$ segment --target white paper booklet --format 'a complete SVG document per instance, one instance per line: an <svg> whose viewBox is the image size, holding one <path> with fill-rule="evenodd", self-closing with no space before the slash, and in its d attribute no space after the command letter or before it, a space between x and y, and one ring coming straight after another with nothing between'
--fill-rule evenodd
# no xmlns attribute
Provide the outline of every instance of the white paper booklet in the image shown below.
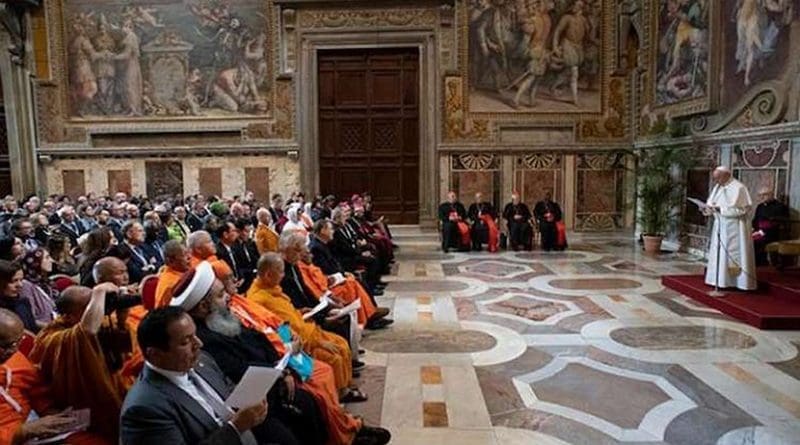
<svg viewBox="0 0 800 445"><path fill-rule="evenodd" d="M224 403L229 407L238 409L256 405L265 399L268 392L282 374L282 370L274 368L264 367L250 366L242 377L239 383Z"/></svg>
<svg viewBox="0 0 800 445"><path fill-rule="evenodd" d="M687 197L687 200L692 203L698 206L699 210L704 210L709 207L706 203L695 198L689 197Z"/></svg>
<svg viewBox="0 0 800 445"><path fill-rule="evenodd" d="M288 365L290 359L294 352L291 347L291 343L288 343L287 346L286 351L284 355L275 366L275 369L281 370L281 371L285 370Z"/></svg>
<svg viewBox="0 0 800 445"><path fill-rule="evenodd" d="M356 311L360 308L361 304L358 298L351 303L344 307L340 309L335 309L331 311L331 315L333 315L337 318L340 318L344 316L352 313Z"/></svg>
<svg viewBox="0 0 800 445"><path fill-rule="evenodd" d="M336 273L329 276L333 281L330 285L330 287L334 287L339 285L345 282L346 280L343 274L341 273Z"/></svg>
<svg viewBox="0 0 800 445"><path fill-rule="evenodd" d="M331 292L326 292L320 299L320 301L317 306L316 306L310 311L302 315L304 320L309 320L318 313L328 307L330 303L328 296Z"/></svg>

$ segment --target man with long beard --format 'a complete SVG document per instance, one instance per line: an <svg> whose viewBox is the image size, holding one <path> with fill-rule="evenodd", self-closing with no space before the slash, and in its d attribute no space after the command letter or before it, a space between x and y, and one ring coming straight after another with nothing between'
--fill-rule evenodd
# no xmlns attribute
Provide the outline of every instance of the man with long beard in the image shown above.
<svg viewBox="0 0 800 445"><path fill-rule="evenodd" d="M274 367L281 357L270 343L264 340L260 333L243 327L227 307L228 296L225 292L223 284L215 278L211 264L203 261L194 269L186 273L174 290L170 306L180 306L191 316L196 326L196 334L203 344L203 350L213 357L227 378L238 383L249 366ZM271 408L270 415L278 419L291 430L300 443L319 444L324 443L326 439L325 429L320 420L321 416L312 396L297 387L295 377L286 371L283 376L268 393L267 400Z"/></svg>

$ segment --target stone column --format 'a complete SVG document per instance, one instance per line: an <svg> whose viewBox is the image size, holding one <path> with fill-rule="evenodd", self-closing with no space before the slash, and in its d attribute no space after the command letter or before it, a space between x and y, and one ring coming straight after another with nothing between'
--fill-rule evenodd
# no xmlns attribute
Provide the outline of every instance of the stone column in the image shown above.
<svg viewBox="0 0 800 445"><path fill-rule="evenodd" d="M800 137L791 140L791 161L789 175L789 191L800 190ZM791 192L789 199L790 199L789 206L791 210L791 216L792 220L796 220L800 219L800 193L796 192ZM792 237L797 238L800 234L800 224L792 224Z"/></svg>
<svg viewBox="0 0 800 445"><path fill-rule="evenodd" d="M6 114L6 122L13 195L19 198L38 191L38 171L35 150L35 130L31 82L31 72L28 68L30 58L26 58L25 54L31 52L31 45L24 30L27 28L27 14L3 2L0 6L0 18L6 26L0 26L0 69L4 102Z"/></svg>

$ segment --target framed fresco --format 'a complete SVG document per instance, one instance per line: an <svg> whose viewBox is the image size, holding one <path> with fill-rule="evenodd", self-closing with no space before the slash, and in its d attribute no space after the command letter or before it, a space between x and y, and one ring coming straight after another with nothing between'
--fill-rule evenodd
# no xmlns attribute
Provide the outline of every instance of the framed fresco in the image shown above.
<svg viewBox="0 0 800 445"><path fill-rule="evenodd" d="M609 76L608 67L614 50L606 45L614 39L607 34L613 27L614 2L607 0L470 0L467 6L465 63L462 68L469 90L467 95L470 113L493 118L515 118L542 115L544 119L575 120L576 115L599 114L603 112Z"/></svg>
<svg viewBox="0 0 800 445"><path fill-rule="evenodd" d="M720 92L720 104L722 110L730 110L741 98L746 98L754 87L763 82L783 78L790 64L794 61L791 56L792 44L796 47L800 42L791 42L791 30L800 20L800 0L785 0L770 2L755 0L722 0L725 15L722 28L722 36L724 43L722 59L722 88Z"/></svg>
<svg viewBox="0 0 800 445"><path fill-rule="evenodd" d="M656 11L651 15L653 35L651 47L652 72L651 109L668 112L672 117L708 111L715 103L716 82L713 81L718 58L718 21L717 2L710 0L656 0L655 5Z"/></svg>
<svg viewBox="0 0 800 445"><path fill-rule="evenodd" d="M269 2L256 0L189 0L122 1L118 0L61 0L63 60L62 78L66 113L73 122L131 120L230 119L250 118L267 115L272 101L270 48L271 26Z"/></svg>

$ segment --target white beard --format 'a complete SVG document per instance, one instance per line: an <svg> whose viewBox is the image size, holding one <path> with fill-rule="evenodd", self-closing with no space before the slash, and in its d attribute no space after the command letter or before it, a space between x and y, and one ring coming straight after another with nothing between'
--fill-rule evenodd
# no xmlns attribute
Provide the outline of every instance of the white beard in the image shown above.
<svg viewBox="0 0 800 445"><path fill-rule="evenodd" d="M233 315L227 307L223 308L215 308L213 312L206 318L206 326L211 330L217 333L230 337L238 336L242 330L241 322Z"/></svg>

